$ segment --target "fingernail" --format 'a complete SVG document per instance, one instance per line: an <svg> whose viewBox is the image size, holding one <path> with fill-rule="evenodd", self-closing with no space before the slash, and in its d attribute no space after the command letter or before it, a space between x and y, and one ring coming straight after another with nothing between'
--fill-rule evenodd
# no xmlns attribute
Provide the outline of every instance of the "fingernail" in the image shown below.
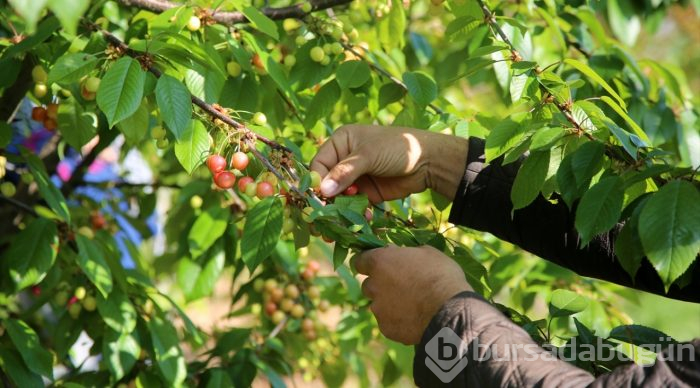
<svg viewBox="0 0 700 388"><path fill-rule="evenodd" d="M327 197L331 197L336 195L339 185L335 180L330 179L326 179L324 180L323 180L320 187L321 191L322 194Z"/></svg>

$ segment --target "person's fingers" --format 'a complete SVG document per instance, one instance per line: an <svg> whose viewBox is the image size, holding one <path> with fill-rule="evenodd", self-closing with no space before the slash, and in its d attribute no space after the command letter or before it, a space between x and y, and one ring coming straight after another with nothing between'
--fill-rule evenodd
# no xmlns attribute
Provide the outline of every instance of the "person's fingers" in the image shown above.
<svg viewBox="0 0 700 388"><path fill-rule="evenodd" d="M373 299L375 295L375 291L376 291L374 287L373 278L369 277L367 277L362 283L361 288L363 295L370 299Z"/></svg>
<svg viewBox="0 0 700 388"><path fill-rule="evenodd" d="M324 178L321 184L321 193L328 197L336 196L357 180L358 178L366 173L369 165L367 157L360 155L353 155L341 161L331 168L329 172Z"/></svg>
<svg viewBox="0 0 700 388"><path fill-rule="evenodd" d="M376 255L374 255L374 250L370 250L362 253L357 256L354 261L354 266L357 272L361 274L369 276L376 264Z"/></svg>
<svg viewBox="0 0 700 388"><path fill-rule="evenodd" d="M323 177L325 177L331 169L342 160L349 156L351 150L349 144L349 137L345 130L339 129L326 142L322 144L312 161L310 166L311 170L318 172Z"/></svg>

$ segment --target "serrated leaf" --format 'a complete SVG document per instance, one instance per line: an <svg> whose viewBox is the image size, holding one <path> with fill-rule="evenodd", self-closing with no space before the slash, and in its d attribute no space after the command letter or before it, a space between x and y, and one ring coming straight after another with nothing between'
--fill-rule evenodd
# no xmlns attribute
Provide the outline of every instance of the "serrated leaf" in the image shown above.
<svg viewBox="0 0 700 388"><path fill-rule="evenodd" d="M511 199L514 210L520 209L525 207L531 203L537 198L544 183L549 169L550 155L550 151L532 152L523 163L518 172L514 181L511 193Z"/></svg>
<svg viewBox="0 0 700 388"><path fill-rule="evenodd" d="M206 252L224 233L230 217L230 212L228 208L216 203L200 214L197 218L189 232L188 237L189 251L193 258L197 258Z"/></svg>
<svg viewBox="0 0 700 388"><path fill-rule="evenodd" d="M34 154L22 148L21 153L28 165L31 171L40 193L42 197L53 211L64 221L70 223L70 213L64 197L60 190L57 188L49 178L42 161Z"/></svg>
<svg viewBox="0 0 700 388"><path fill-rule="evenodd" d="M592 141L583 144L580 148L573 153L571 163L576 184L578 188L584 188L590 180L602 167L605 150L605 146L603 144Z"/></svg>
<svg viewBox="0 0 700 388"><path fill-rule="evenodd" d="M175 144L174 149L175 154L178 160L185 170L190 174L204 161L208 153L210 146L210 141L208 133L203 124L198 120L192 120L190 125L182 135L182 138Z"/></svg>
<svg viewBox="0 0 700 388"><path fill-rule="evenodd" d="M365 61L355 60L343 62L336 71L336 79L339 85L344 88L355 88L364 85L370 77L370 69Z"/></svg>
<svg viewBox="0 0 700 388"><path fill-rule="evenodd" d="M666 346L677 343L674 339L668 335L658 330L641 325L625 325L613 328L610 332L608 338L630 343L638 346L645 345L657 345Z"/></svg>
<svg viewBox="0 0 700 388"><path fill-rule="evenodd" d="M147 103L144 101L134 113L117 124L117 128L123 133L129 143L134 144L138 144L148 132L150 121L150 115L148 109Z"/></svg>
<svg viewBox="0 0 700 388"><path fill-rule="evenodd" d="M90 4L90 0L48 0L48 7L57 17L60 21L62 26L68 34L75 35L77 31L77 27L80 20L83 15L87 10Z"/></svg>
<svg viewBox="0 0 700 388"><path fill-rule="evenodd" d="M279 35L276 23L266 16L256 8L251 6L243 8L242 12L250 22L253 27L269 36L275 40L279 40Z"/></svg>
<svg viewBox="0 0 700 388"><path fill-rule="evenodd" d="M55 222L42 218L37 218L27 225L25 229L13 237L11 245L4 254L3 266L7 265L11 279L15 284L16 289L20 290L38 283L43 279L54 264L57 253L59 240L57 234L57 228Z"/></svg>
<svg viewBox="0 0 700 388"><path fill-rule="evenodd" d="M626 222L615 241L615 254L617 259L625 271L634 279L644 257L644 252L638 230L639 222L639 217L643 208L643 203L640 203Z"/></svg>
<svg viewBox="0 0 700 388"><path fill-rule="evenodd" d="M82 107L74 99L62 102L59 106L57 122L61 133L68 143L70 145L76 149L81 149L83 145L87 144L96 134L95 120L92 113L84 112Z"/></svg>
<svg viewBox="0 0 700 388"><path fill-rule="evenodd" d="M26 365L31 371L51 379L53 378L53 359L50 353L41 344L38 336L34 330L22 320L14 319L9 319L4 321L4 323L7 333L22 357Z"/></svg>
<svg viewBox="0 0 700 388"><path fill-rule="evenodd" d="M192 288L190 292L186 294L187 300L190 301L196 300L211 295L224 267L225 256L222 254L217 254L209 259L197 276Z"/></svg>
<svg viewBox="0 0 700 388"><path fill-rule="evenodd" d="M126 294L120 288L114 288L107 298L103 297L99 292L96 296L97 302L97 308L105 324L117 332L124 333L132 332L136 327L138 315L133 305Z"/></svg>
<svg viewBox="0 0 700 388"><path fill-rule="evenodd" d="M155 91L157 103L162 117L169 130L172 132L176 140L179 141L183 139L184 133L191 123L192 109L191 95L183 83L173 77L166 75L162 75L158 80Z"/></svg>
<svg viewBox="0 0 700 388"><path fill-rule="evenodd" d="M521 98L524 90L529 78L525 73L521 75L514 75L511 77L510 88L510 93L512 102L514 103L518 102Z"/></svg>
<svg viewBox="0 0 700 388"><path fill-rule="evenodd" d="M129 57L123 57L117 60L107 72L101 81L100 86L97 92L97 104L107 118L110 127L130 116L137 110L141 103L146 79L146 74L141 68L139 62Z"/></svg>
<svg viewBox="0 0 700 388"><path fill-rule="evenodd" d="M481 25L484 21L470 16L462 16L455 19L449 23L445 29L445 36L450 40L454 40L458 38L462 38ZM485 53L480 55L486 55Z"/></svg>
<svg viewBox="0 0 700 388"><path fill-rule="evenodd" d="M626 109L626 104L624 100L601 76L586 64L575 59L567 58L563 62L573 67L585 75L591 80L602 87L611 95L616 99L619 105L624 109Z"/></svg>
<svg viewBox="0 0 700 388"><path fill-rule="evenodd" d="M585 310L588 306L589 300L583 296L571 291L563 289L558 289L552 292L549 307L549 312L552 317L562 317L572 315Z"/></svg>
<svg viewBox="0 0 700 388"><path fill-rule="evenodd" d="M691 183L677 180L667 184L649 198L640 215L639 226L639 233L643 247L648 259L653 265L660 276L667 290L674 281L684 273L696 258L700 249L700 193Z"/></svg>
<svg viewBox="0 0 700 388"><path fill-rule="evenodd" d="M242 259L251 272L266 258L271 254L279 238L282 229L283 215L283 207L281 201L276 197L272 196L264 199L253 207L248 213L246 219L241 240L241 245Z"/></svg>
<svg viewBox="0 0 700 388"><path fill-rule="evenodd" d="M141 350L138 331L127 333L121 333L107 329L105 335L103 342L103 355L107 361L106 363L114 380L117 381L130 372L140 356Z"/></svg>
<svg viewBox="0 0 700 388"><path fill-rule="evenodd" d="M485 147L485 156L487 162L491 162L518 144L524 133L524 126L514 116L500 121L491 131L486 138Z"/></svg>
<svg viewBox="0 0 700 388"><path fill-rule="evenodd" d="M187 376L187 372L185 360L180 346L180 342L175 329L170 322L156 316L147 322L151 338L158 368L167 382L169 386L180 386Z"/></svg>
<svg viewBox="0 0 700 388"><path fill-rule="evenodd" d="M624 183L620 177L616 176L611 176L602 179L588 190L583 196L578 206L575 218L575 225L581 237L581 246L585 246L595 236L609 230L618 222L622 209L624 194Z"/></svg>
<svg viewBox="0 0 700 388"><path fill-rule="evenodd" d="M78 262L81 268L90 281L95 285L102 295L106 298L113 288L111 271L104 258L103 253L98 245L88 238L80 234L76 234L76 242L79 249Z"/></svg>
<svg viewBox="0 0 700 388"><path fill-rule="evenodd" d="M532 138L530 146L530 150L533 151L544 149L548 149L552 147L554 143L561 139L565 134L565 130L561 127L545 127L536 131Z"/></svg>
<svg viewBox="0 0 700 388"><path fill-rule="evenodd" d="M435 82L430 76L422 72L407 72L403 74L403 80L412 99L418 104L422 106L426 106L437 98L438 90L437 84Z"/></svg>
<svg viewBox="0 0 700 388"><path fill-rule="evenodd" d="M331 114L335 106L341 95L341 89L336 81L330 81L322 86L318 92L309 103L306 110L306 116L304 120L304 125L306 128L310 128L314 126L316 122Z"/></svg>
<svg viewBox="0 0 700 388"><path fill-rule="evenodd" d="M83 53L73 53L64 55L58 58L56 62L49 71L47 84L49 85L53 83L65 84L69 84L77 82L83 77L87 75L95 69L99 59L92 55Z"/></svg>

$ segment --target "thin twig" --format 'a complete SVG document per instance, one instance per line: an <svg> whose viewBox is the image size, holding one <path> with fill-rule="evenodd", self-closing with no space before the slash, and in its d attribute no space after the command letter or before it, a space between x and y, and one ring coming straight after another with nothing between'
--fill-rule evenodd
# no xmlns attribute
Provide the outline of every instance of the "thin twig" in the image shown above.
<svg viewBox="0 0 700 388"><path fill-rule="evenodd" d="M38 214L33 208L28 205L9 197L3 196L5 195L0 195L0 200L5 201L14 206L22 210L27 213L32 215L36 217Z"/></svg>

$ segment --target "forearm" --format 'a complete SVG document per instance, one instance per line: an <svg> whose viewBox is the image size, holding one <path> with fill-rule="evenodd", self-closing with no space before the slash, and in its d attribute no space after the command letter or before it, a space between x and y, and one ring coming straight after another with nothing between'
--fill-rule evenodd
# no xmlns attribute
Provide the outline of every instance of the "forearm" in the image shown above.
<svg viewBox="0 0 700 388"><path fill-rule="evenodd" d="M493 234L545 259L570 269L581 275L597 278L683 300L700 301L700 264L691 268L691 283L682 288L674 284L667 294L658 275L648 260L644 260L633 280L622 267L614 253L614 243L621 225L606 233L597 236L586 246L581 249L579 236L574 226L574 211L569 209L563 201L554 204L540 196L530 205L514 212L510 196L511 188L519 167L518 161L503 167L497 161L488 166L483 159L483 141L471 138L470 142L467 166L456 194L450 218L450 222Z"/></svg>

